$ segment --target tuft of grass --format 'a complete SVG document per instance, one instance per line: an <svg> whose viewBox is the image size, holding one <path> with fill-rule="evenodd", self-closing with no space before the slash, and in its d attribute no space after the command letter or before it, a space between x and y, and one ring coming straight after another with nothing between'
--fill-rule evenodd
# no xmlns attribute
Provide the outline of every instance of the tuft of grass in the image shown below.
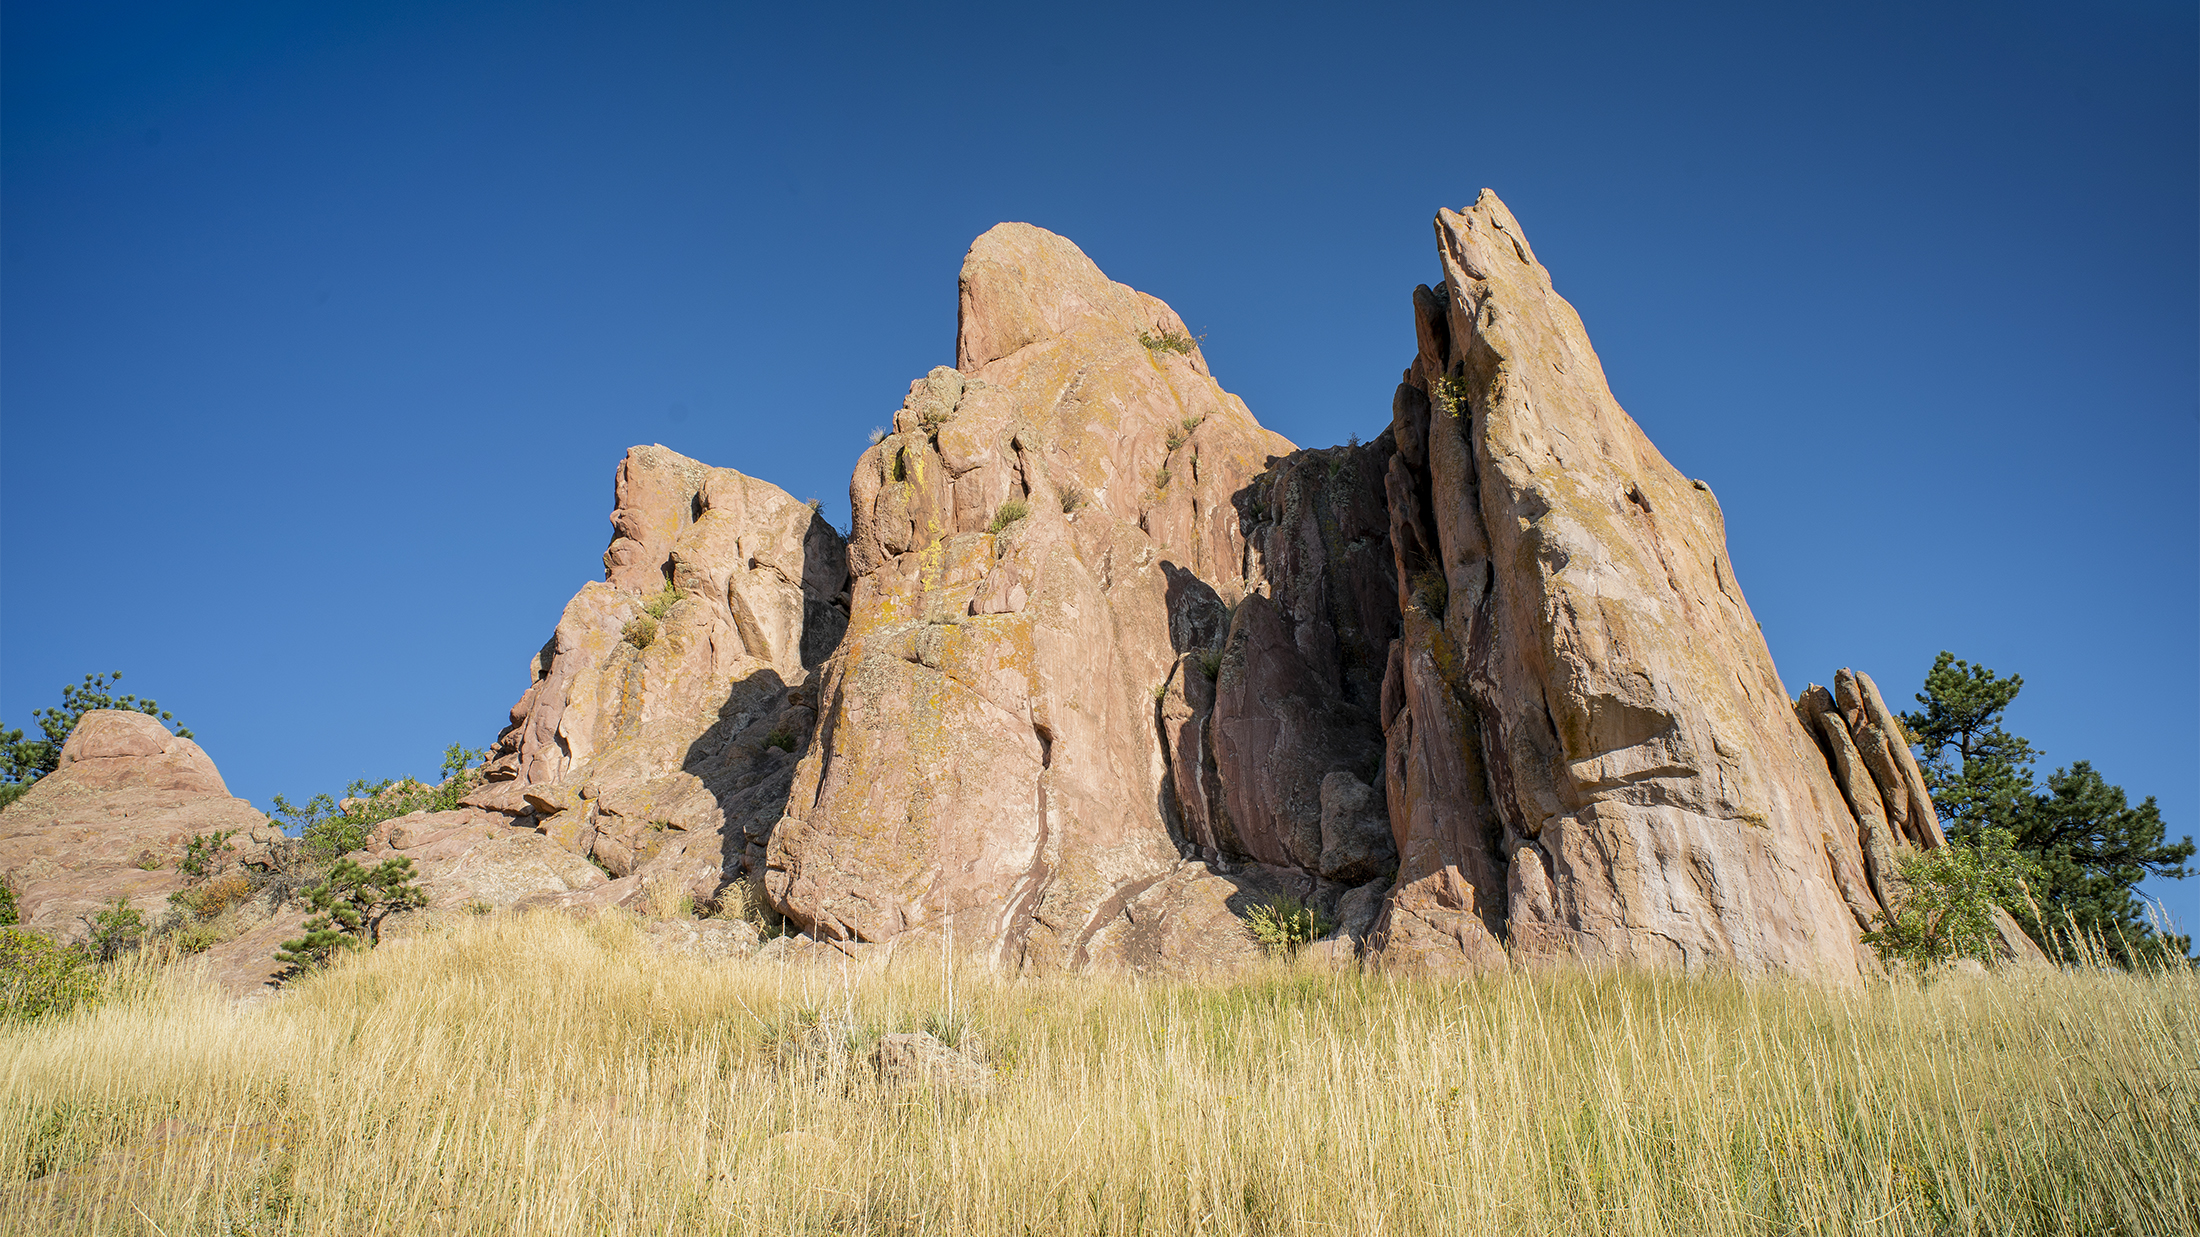
<svg viewBox="0 0 2200 1237"><path fill-rule="evenodd" d="M1169 451L1173 452L1182 446L1188 440L1189 434L1173 428L1166 432L1165 440L1166 446Z"/></svg>
<svg viewBox="0 0 2200 1237"><path fill-rule="evenodd" d="M1153 333L1141 331L1138 341L1152 353L1172 353L1188 356L1193 355L1204 336L1190 336L1172 331Z"/></svg>
<svg viewBox="0 0 2200 1237"><path fill-rule="evenodd" d="M1171 470L1164 464L1157 472L1155 480L1155 489L1159 491L1167 488L1172 478Z"/></svg>
<svg viewBox="0 0 2200 1237"><path fill-rule="evenodd" d="M677 603L685 598L686 594L668 581L660 592L650 597L644 604L643 608L646 615L654 620L662 620ZM816 510L812 499L812 511Z"/></svg>
<svg viewBox="0 0 2200 1237"><path fill-rule="evenodd" d="M658 634L658 623L654 617L645 613L626 623L622 629L622 640L638 650L645 650L653 644Z"/></svg>
<svg viewBox="0 0 2200 1237"><path fill-rule="evenodd" d="M1247 929L1254 939L1272 954L1290 954L1333 931L1337 925L1319 908L1288 894L1279 894L1252 908L1247 920Z"/></svg>
<svg viewBox="0 0 2200 1237"><path fill-rule="evenodd" d="M1214 680L1218 678L1224 654L1220 647L1204 649L1199 656L1199 664L1207 679Z"/></svg>
<svg viewBox="0 0 2200 1237"><path fill-rule="evenodd" d="M1070 514L1084 507L1089 500L1083 487L1074 483L1067 483L1057 491L1061 511L1065 514Z"/></svg>
<svg viewBox="0 0 2200 1237"><path fill-rule="evenodd" d="M1012 498L1003 502L997 510L986 531L993 534L999 534L1015 523L1029 517L1030 507L1026 500L1019 498Z"/></svg>
<svg viewBox="0 0 2200 1237"><path fill-rule="evenodd" d="M1429 392L1432 404L1444 415L1456 418L1467 408L1472 386L1464 376L1443 375L1431 380Z"/></svg>
<svg viewBox="0 0 2200 1237"><path fill-rule="evenodd" d="M1297 1232L1635 1237L1639 1235L2191 1233L2200 1210L2200 1073L2200 980L2191 972L2024 971L1851 986L1601 969L1440 978L1336 972L1280 956L1207 980L944 971L939 956L906 949L878 967L691 960L654 951L633 916L471 916L398 949L348 955L275 1000L239 1007L182 966L91 1008L0 1028L0 1230L19 1232L541 1233L957 1233L974 1237ZM882 1034L925 1029L959 1040L980 1027L995 1078L982 1102L888 1090L862 1063Z"/></svg>
<svg viewBox="0 0 2200 1237"><path fill-rule="evenodd" d="M777 748L789 753L795 752L799 741L792 731L785 726L777 726L769 733L764 741L764 748Z"/></svg>

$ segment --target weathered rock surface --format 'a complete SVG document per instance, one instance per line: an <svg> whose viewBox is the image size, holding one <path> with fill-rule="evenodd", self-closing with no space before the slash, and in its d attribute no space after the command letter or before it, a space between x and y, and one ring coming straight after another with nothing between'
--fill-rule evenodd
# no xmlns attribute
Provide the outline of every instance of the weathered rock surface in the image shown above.
<svg viewBox="0 0 2200 1237"><path fill-rule="evenodd" d="M57 767L0 815L0 869L17 887L22 925L71 943L88 939L91 917L120 898L151 924L174 912L169 898L194 883L178 867L192 838L234 830L220 862L265 866L283 835L264 815L230 793L214 763L195 741L172 734L157 719L132 711L96 710L85 713L63 747ZM226 989L240 993L257 989L275 974L274 943L295 934L304 915L262 902L240 906L229 915L242 934L213 946L200 959Z"/></svg>
<svg viewBox="0 0 2200 1237"><path fill-rule="evenodd" d="M1248 549L1239 504L1249 482L1291 449L1215 382L1178 316L1160 301L1110 281L1069 241L1025 224L1001 224L975 242L962 268L958 364L915 381L889 435L860 459L852 481L851 612L846 640L822 676L820 739L808 750L768 849L767 894L805 933L876 942L910 931L946 934L1003 962L1045 969L1106 960L1095 939L1157 896L1225 902L1237 886L1196 893L1206 869L1186 870L1187 839L1168 800L1161 697L1194 668L1189 657L1215 645L1244 589Z"/></svg>
<svg viewBox="0 0 2200 1237"><path fill-rule="evenodd" d="M463 801L476 812L431 816L381 840L382 850L415 857L439 900L576 907L640 904L654 883L669 882L702 904L757 866L815 719L808 682L812 669L837 644L846 621L846 556L842 538L811 507L766 482L652 446L632 448L619 466L604 582L587 584L568 605L484 771L488 781Z"/></svg>
<svg viewBox="0 0 2200 1237"><path fill-rule="evenodd" d="M69 940L84 939L84 918L120 897L147 915L167 909L167 896L184 886L177 865L192 837L235 829L234 847L257 854L282 836L260 812L230 794L211 758L193 740L176 736L154 718L134 712L97 710L85 714L63 748L58 767L0 816L0 868L16 882L23 924Z"/></svg>
<svg viewBox="0 0 2200 1237"><path fill-rule="evenodd" d="M1798 723L1726 556L1723 517L1710 489L1673 469L1614 400L1577 314L1556 292L1510 212L1487 190L1467 212L1440 211L1436 224L1444 283L1414 293L1419 351L1393 403L1397 462L1386 482L1405 620L1384 696L1391 806L1403 867L1376 936L1385 961L1433 968L1566 958L1850 977L1863 962L1856 921L1837 886L1829 853L1855 846L1854 822L1813 742Z"/></svg>

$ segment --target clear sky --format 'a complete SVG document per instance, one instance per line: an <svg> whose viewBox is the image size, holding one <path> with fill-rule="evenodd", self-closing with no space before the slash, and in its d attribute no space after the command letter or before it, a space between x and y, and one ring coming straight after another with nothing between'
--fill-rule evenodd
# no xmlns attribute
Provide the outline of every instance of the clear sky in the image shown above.
<svg viewBox="0 0 2200 1237"><path fill-rule="evenodd" d="M2190 3L1789 5L888 6L471 3L8 3L0 12L0 716L17 725L85 672L116 669L195 729L237 792L258 803L436 767L444 745L492 738L569 595L600 572L615 461L648 441L775 481L845 523L851 463L923 370L952 360L958 262L972 237L999 220L1027 220L1075 239L1111 276L1168 300L1198 332L1217 378L1302 446L1378 433L1413 345L1409 290L1436 277L1430 217L1496 188L1588 325L1618 396L1672 462L1720 494L1738 572L1792 693L1851 664L1905 702L1940 648L2026 678L2009 720L2056 764L2087 757L2136 796L2158 795L2175 835L2200 831L2200 253L2195 11ZM2157 889L2189 928L2200 921L2200 879Z"/></svg>

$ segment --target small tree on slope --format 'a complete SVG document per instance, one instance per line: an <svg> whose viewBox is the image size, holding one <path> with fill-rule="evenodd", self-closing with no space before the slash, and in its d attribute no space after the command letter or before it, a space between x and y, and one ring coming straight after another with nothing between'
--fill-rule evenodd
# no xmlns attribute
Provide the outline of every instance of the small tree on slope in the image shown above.
<svg viewBox="0 0 2200 1237"><path fill-rule="evenodd" d="M377 942L380 922L393 911L425 905L427 896L412 880L414 862L408 858L388 859L370 870L347 858L338 860L326 878L305 890L306 902L317 913L305 923L303 937L283 943L275 958L301 971L324 967L339 949L372 948Z"/></svg>

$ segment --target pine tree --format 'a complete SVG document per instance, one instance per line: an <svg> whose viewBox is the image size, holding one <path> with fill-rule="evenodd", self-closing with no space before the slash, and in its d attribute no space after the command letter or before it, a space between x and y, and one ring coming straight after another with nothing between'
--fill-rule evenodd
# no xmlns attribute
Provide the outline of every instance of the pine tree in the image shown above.
<svg viewBox="0 0 2200 1237"><path fill-rule="evenodd" d="M2086 760L2049 774L2043 791L2031 770L2040 753L2028 741L2005 730L2002 716L2022 688L2021 675L2004 677L1941 652L1916 699L1924 708L1901 719L1923 751L1921 761L1932 797L1951 840L1976 846L1994 829L2012 835L2017 851L2038 868L2037 878L2026 880L2026 897L2005 898L2003 903L2040 945L2062 961L2074 961L2095 942L2123 965L2165 953L2183 958L2190 946L2190 936L2157 933L2134 889L2149 875L2181 879L2192 873L2184 863L2196 853L2191 837L2170 844L2154 798L2132 808L2122 788L2107 784Z"/></svg>
<svg viewBox="0 0 2200 1237"><path fill-rule="evenodd" d="M412 880L414 862L409 858L392 858L369 870L346 857L338 860L325 879L304 890L309 907L317 913L305 923L303 937L283 942L276 954L277 960L301 971L324 966L339 949L372 948L377 942L380 923L390 912L426 904L426 895Z"/></svg>

